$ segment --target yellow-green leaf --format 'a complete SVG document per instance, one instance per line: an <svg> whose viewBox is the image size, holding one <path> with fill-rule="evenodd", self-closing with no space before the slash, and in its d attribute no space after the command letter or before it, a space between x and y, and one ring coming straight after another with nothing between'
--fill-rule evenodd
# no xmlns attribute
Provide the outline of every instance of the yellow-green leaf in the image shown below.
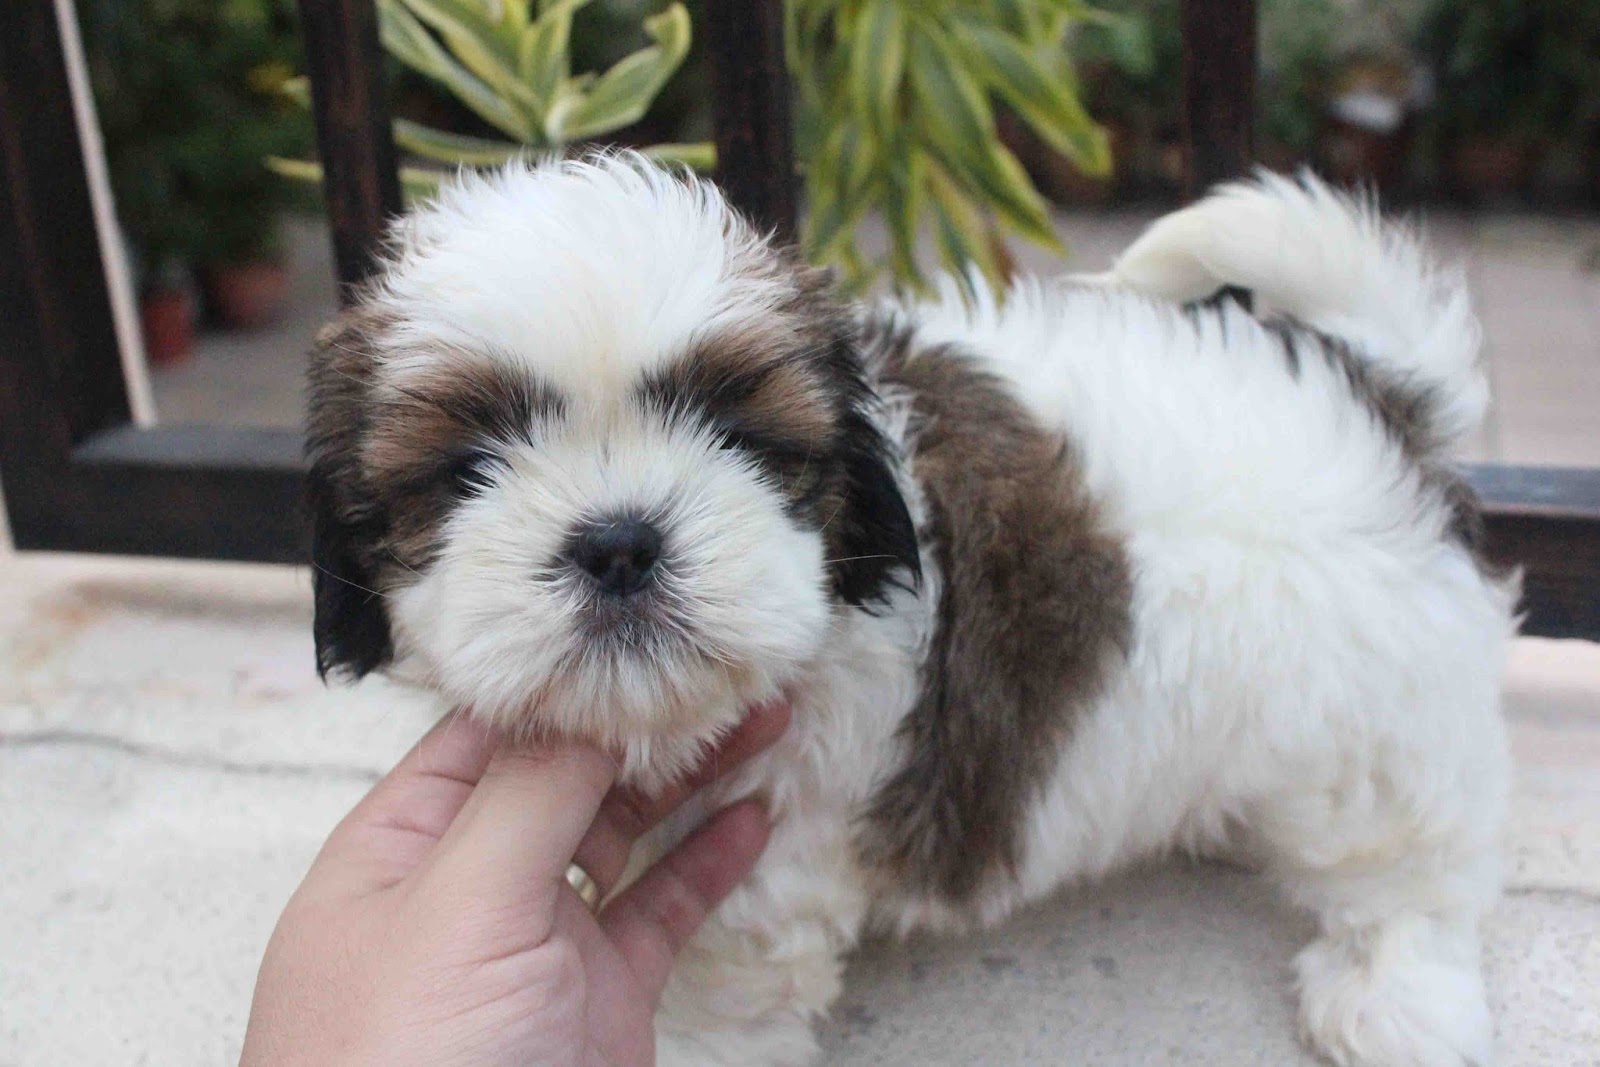
<svg viewBox="0 0 1600 1067"><path fill-rule="evenodd" d="M942 167L930 160L927 169L927 182L935 235L943 261L967 293L971 292L970 269L974 266L996 285L1003 281L999 265L993 254L982 215L976 206L962 194L957 184Z"/></svg>
<svg viewBox="0 0 1600 1067"><path fill-rule="evenodd" d="M500 17L497 24L502 37L510 44L520 40L522 32L527 28L531 20L531 0L498 0L500 7Z"/></svg>
<svg viewBox="0 0 1600 1067"><path fill-rule="evenodd" d="M986 205L1019 235L1049 248L1061 250L1062 246L1051 222L1046 204L1015 157L996 140L976 154L955 154L940 156L940 160L957 180L978 194Z"/></svg>
<svg viewBox="0 0 1600 1067"><path fill-rule="evenodd" d="M527 119L486 85L458 63L399 0L379 0L380 31L384 47L400 61L445 86L456 98L486 121L519 141L532 142L535 134Z"/></svg>
<svg viewBox="0 0 1600 1067"><path fill-rule="evenodd" d="M414 16L446 37L457 36L473 39L478 47L497 54L501 61L509 60L510 55L497 33L497 18L482 5L466 0L401 0Z"/></svg>
<svg viewBox="0 0 1600 1067"><path fill-rule="evenodd" d="M430 159L467 166L493 166L505 163L525 153L526 147L515 143L468 136L434 129L406 119L398 119L393 122L394 140L399 147Z"/></svg>
<svg viewBox="0 0 1600 1067"><path fill-rule="evenodd" d="M569 141L596 136L631 124L643 117L654 98L683 60L690 45L690 21L683 4L675 3L659 15L645 21L645 30L656 43L625 58L607 70L565 115L552 114L551 121L559 121L559 127L548 131L553 138Z"/></svg>
<svg viewBox="0 0 1600 1067"><path fill-rule="evenodd" d="M976 25L965 22L963 37L969 46L967 50L988 84L994 87L1012 108L1052 147L1068 157L1081 171L1098 177L1109 172L1111 161L1108 141L1104 131L1094 123L1074 93L1058 79L1051 77L1043 65L1013 38L991 28Z"/></svg>
<svg viewBox="0 0 1600 1067"><path fill-rule="evenodd" d="M964 69L959 56L939 31L927 24L921 24L911 31L909 76L915 95L915 106L930 137L943 151L961 154L976 154L996 139L993 116L985 95Z"/></svg>
<svg viewBox="0 0 1600 1067"><path fill-rule="evenodd" d="M662 162L680 163L698 172L710 172L716 168L716 150L713 144L705 142L699 143L663 143L650 146L642 149L642 154L651 159Z"/></svg>
<svg viewBox="0 0 1600 1067"><path fill-rule="evenodd" d="M489 87L508 105L526 114L536 111L539 105L528 87L517 78L515 59L502 36L496 21L491 21L488 12L479 6L462 0L402 0L414 16L439 32L452 53L473 75Z"/></svg>
<svg viewBox="0 0 1600 1067"><path fill-rule="evenodd" d="M452 176L447 172L422 168L401 166L398 175L404 192L411 199L434 195L445 181ZM292 180L319 183L323 180L324 170L320 163L313 161L297 160L278 157L266 157L265 164L270 171Z"/></svg>
<svg viewBox="0 0 1600 1067"><path fill-rule="evenodd" d="M859 109L869 117L880 135L889 134L898 120L899 102L906 52L906 22L900 0L867 0L854 27L850 69L850 85Z"/></svg>
<svg viewBox="0 0 1600 1067"><path fill-rule="evenodd" d="M519 75L538 100L542 112L550 107L564 82L570 77L570 33L572 18L577 9L585 5L589 0L556 0L541 13L537 21L525 30L519 43L517 66Z"/></svg>
<svg viewBox="0 0 1600 1067"><path fill-rule="evenodd" d="M299 76L287 79L281 83L278 90L284 97L302 107L309 108L311 104L311 94L309 77Z"/></svg>
<svg viewBox="0 0 1600 1067"><path fill-rule="evenodd" d="M884 216L891 240L891 258L896 279L917 291L926 290L926 284L916 260L916 246L922 207L925 164L920 153L913 150L903 161L904 165L891 171L884 190Z"/></svg>

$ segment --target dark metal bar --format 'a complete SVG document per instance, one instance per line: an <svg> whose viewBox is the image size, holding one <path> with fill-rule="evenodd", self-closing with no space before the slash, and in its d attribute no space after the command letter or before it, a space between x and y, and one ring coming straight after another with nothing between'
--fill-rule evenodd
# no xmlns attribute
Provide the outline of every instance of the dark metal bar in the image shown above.
<svg viewBox="0 0 1600 1067"><path fill-rule="evenodd" d="M324 188L342 296L370 275L388 221L402 211L397 158L383 86L383 55L374 0L300 0L299 7L311 84L318 145L324 173Z"/></svg>
<svg viewBox="0 0 1600 1067"><path fill-rule="evenodd" d="M1524 568L1523 633L1549 637L1577 637L1600 641L1600 469L1482 466L1467 469L1468 478L1484 500L1489 553L1501 564Z"/></svg>
<svg viewBox="0 0 1600 1067"><path fill-rule="evenodd" d="M1182 7L1185 161L1185 197L1193 199L1218 182L1245 175L1254 160L1253 117L1257 62L1257 16L1255 0L1183 0Z"/></svg>
<svg viewBox="0 0 1600 1067"><path fill-rule="evenodd" d="M35 496L17 493L9 477L4 486L17 548L290 563L308 558L300 434L293 432L206 426L136 429L128 425L97 434L73 451L68 465L49 469L48 491Z"/></svg>
<svg viewBox="0 0 1600 1067"><path fill-rule="evenodd" d="M763 227L776 231L782 240L792 241L796 235L797 197L788 83L784 51L783 0L706 0L700 22L709 57L719 181L732 203Z"/></svg>

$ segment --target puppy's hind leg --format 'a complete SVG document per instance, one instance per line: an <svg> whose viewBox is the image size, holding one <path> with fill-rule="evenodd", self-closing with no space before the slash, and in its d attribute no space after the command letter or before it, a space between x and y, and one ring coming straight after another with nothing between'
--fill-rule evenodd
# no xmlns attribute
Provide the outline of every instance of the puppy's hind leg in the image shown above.
<svg viewBox="0 0 1600 1067"><path fill-rule="evenodd" d="M1497 898L1500 882L1499 832L1508 770L1489 739L1473 761L1439 767L1418 756L1411 766L1374 767L1372 760L1353 760L1337 783L1286 790L1258 805L1249 821L1267 843L1272 872L1293 900L1316 913L1321 935L1296 957L1301 1029L1308 1043L1341 1067L1488 1067L1493 1061L1493 1032L1481 974L1479 922Z"/></svg>

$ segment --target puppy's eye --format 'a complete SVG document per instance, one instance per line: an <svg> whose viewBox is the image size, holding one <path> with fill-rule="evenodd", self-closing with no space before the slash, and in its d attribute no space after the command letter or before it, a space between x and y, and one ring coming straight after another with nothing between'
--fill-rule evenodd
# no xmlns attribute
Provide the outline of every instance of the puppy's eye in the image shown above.
<svg viewBox="0 0 1600 1067"><path fill-rule="evenodd" d="M443 473L443 479L454 495L463 497L473 495L488 487L495 468L505 465L503 458L486 448L470 448L462 451L451 458Z"/></svg>

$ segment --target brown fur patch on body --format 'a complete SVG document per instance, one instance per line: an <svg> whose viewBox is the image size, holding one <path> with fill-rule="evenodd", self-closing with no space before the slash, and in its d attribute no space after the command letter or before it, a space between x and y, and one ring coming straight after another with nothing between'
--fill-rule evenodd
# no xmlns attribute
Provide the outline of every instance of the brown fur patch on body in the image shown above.
<svg viewBox="0 0 1600 1067"><path fill-rule="evenodd" d="M1314 329L1296 320L1265 320L1262 325L1280 341L1290 373L1298 378L1307 346L1343 378L1352 400L1365 409L1410 463L1418 468L1425 487L1435 493L1451 514L1448 535L1471 555L1481 574L1498 579L1506 576L1503 568L1489 559L1480 504L1474 490L1450 463L1447 443L1437 439L1433 429L1433 412L1439 401L1426 386L1399 380L1391 371L1367 358L1345 340Z"/></svg>
<svg viewBox="0 0 1600 1067"><path fill-rule="evenodd" d="M867 867L901 891L961 905L1018 867L1025 819L1053 772L1074 723L1100 694L1128 639L1132 580L1127 556L1086 489L1069 441L1040 427L999 381L955 349L912 350L906 337L884 336L884 384L908 392L913 409L909 459L927 508L922 538L932 546L942 578L935 628L917 701L899 727L904 762L872 798L857 840Z"/></svg>

